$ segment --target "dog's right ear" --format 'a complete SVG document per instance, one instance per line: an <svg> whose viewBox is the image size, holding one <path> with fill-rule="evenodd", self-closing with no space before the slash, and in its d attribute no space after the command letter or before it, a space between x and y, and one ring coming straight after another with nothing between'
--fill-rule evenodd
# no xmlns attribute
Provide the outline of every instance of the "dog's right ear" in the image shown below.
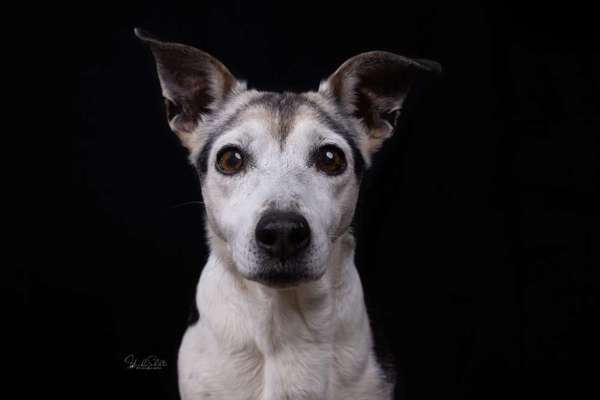
<svg viewBox="0 0 600 400"><path fill-rule="evenodd" d="M190 46L175 43L163 42L150 36L148 33L136 28L135 35L151 49L156 62L156 67L162 90L162 94L165 100L167 118L171 128L178 136L184 146L191 150L193 143L193 133L200 123L215 110L231 95L245 89L245 84L237 80L221 62L207 53Z"/></svg>

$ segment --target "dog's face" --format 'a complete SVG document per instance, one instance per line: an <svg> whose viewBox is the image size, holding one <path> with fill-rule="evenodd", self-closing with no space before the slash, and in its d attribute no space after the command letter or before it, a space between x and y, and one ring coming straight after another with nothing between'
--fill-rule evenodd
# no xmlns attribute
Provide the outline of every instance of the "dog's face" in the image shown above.
<svg viewBox="0 0 600 400"><path fill-rule="evenodd" d="M358 193L360 174L364 159L344 124L333 122L316 100L307 95L251 92L240 95L230 114L234 121L219 122L214 126L227 126L212 130L210 142L198 146L192 153L192 161L200 172L203 196L209 225L214 233L228 244L237 268L245 277L274 285L283 285L319 278L325 270L331 242L347 230L351 222Z"/></svg>
<svg viewBox="0 0 600 400"><path fill-rule="evenodd" d="M370 157L393 132L398 115L411 83L419 71L439 71L439 64L425 60L413 60L385 52L364 53L347 61L327 80L322 82L318 91L299 94L262 92L246 89L245 83L236 80L221 63L206 53L188 46L157 41L136 30L137 35L150 46L155 57L170 126L190 151L190 160L197 170L200 178L209 234L226 246L239 273L246 278L274 287L284 287L318 279L326 270L332 244L349 229L357 200L362 172L370 163Z"/></svg>

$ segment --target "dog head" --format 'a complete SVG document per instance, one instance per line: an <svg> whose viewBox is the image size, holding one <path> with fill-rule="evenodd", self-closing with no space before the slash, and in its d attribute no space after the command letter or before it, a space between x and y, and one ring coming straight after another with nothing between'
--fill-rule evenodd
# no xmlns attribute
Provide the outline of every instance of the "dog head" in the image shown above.
<svg viewBox="0 0 600 400"><path fill-rule="evenodd" d="M247 89L246 84L236 79L223 64L208 54L192 47L159 41L136 29L136 35L150 47L154 56L170 127L189 151L191 164L198 170L206 212L209 237L226 248L241 276L274 287L290 286L317 279L325 273L333 243L349 229L356 205L362 173L370 164L372 156L393 133L402 105L415 78L422 72L439 72L439 64L426 60L415 60L382 51L363 53L348 60L320 85L318 91L302 93L272 93Z"/></svg>

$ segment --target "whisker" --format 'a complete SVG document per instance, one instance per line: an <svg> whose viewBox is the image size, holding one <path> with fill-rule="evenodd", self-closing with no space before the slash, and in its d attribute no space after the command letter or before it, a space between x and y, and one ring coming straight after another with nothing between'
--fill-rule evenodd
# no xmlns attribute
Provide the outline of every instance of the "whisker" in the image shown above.
<svg viewBox="0 0 600 400"><path fill-rule="evenodd" d="M204 202L200 201L190 201L174 205L170 207L172 209L181 207L191 205L196 205L196 204L200 205L204 205Z"/></svg>

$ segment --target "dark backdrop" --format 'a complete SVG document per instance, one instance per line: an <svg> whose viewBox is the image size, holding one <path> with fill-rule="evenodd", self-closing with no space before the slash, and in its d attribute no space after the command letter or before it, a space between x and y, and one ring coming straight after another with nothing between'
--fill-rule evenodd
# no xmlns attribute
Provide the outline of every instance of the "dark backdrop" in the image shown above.
<svg viewBox="0 0 600 400"><path fill-rule="evenodd" d="M175 356L205 255L202 208L191 201L201 199L198 184L185 152L167 126L152 58L133 35L133 26L140 26L165 39L190 44L212 53L257 89L302 91L312 89L348 57L367 50L379 49L440 61L445 74L418 87L410 97L397 134L385 145L365 179L356 220L358 264L375 330L384 333L398 364L398 399L483 399L558 396L574 400L598 396L598 252L598 183L600 56L594 12L573 5L489 6L451 2L367 2L330 5L297 2L266 4L239 1L219 2L200 1L177 5L165 1L161 6L145 2L87 3L70 10L69 18L76 26L69 35L70 64L79 70L71 104L77 126L72 130L72 195L65 200L70 218L60 242L64 261L51 268L38 268L31 275L32 298L49 344L61 361L57 385L80 393L79 398L177 398ZM152 354L166 361L167 367L157 371L128 370L123 359L130 354L142 359Z"/></svg>

